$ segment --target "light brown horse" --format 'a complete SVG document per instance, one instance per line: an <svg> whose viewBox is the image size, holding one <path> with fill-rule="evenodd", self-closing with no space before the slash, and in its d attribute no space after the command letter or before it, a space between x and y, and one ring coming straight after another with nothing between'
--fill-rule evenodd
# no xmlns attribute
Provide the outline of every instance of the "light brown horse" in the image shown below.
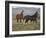
<svg viewBox="0 0 46 38"><path fill-rule="evenodd" d="M20 19L20 23L23 18L23 14L24 10L22 10L21 14L18 14L16 15L17 23Z"/></svg>

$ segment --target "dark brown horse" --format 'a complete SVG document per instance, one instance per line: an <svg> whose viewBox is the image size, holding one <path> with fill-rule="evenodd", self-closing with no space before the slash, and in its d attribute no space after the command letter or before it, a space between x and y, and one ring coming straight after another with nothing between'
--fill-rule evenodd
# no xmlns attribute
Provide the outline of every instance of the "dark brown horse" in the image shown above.
<svg viewBox="0 0 46 38"><path fill-rule="evenodd" d="M20 19L20 23L23 18L23 14L24 10L22 10L21 14L18 14L16 15L17 23Z"/></svg>
<svg viewBox="0 0 46 38"><path fill-rule="evenodd" d="M37 23L37 11L35 14L31 16L29 15L24 16L23 20L26 19L25 23L26 23L30 20L31 21L36 21Z"/></svg>

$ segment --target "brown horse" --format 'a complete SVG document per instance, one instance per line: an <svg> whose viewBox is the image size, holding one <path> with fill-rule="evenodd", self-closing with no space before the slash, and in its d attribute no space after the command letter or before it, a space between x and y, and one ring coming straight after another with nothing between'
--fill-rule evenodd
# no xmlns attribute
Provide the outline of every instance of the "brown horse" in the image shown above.
<svg viewBox="0 0 46 38"><path fill-rule="evenodd" d="M16 15L17 23L20 19L20 23L23 18L23 14L24 10L22 10L21 14L18 14Z"/></svg>

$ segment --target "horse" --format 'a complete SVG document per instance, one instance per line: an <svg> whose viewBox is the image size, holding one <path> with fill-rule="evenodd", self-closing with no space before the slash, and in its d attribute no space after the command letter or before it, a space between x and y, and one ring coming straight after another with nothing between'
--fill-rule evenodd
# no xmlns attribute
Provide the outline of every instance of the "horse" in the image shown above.
<svg viewBox="0 0 46 38"><path fill-rule="evenodd" d="M18 14L16 15L17 23L20 19L20 23L22 18L23 20L23 14L24 10L22 10L21 14Z"/></svg>
<svg viewBox="0 0 46 38"><path fill-rule="evenodd" d="M37 21L37 11L35 14L31 16L29 15L24 16L23 20L23 22L25 18L26 19L25 23L26 23L30 20L31 21L36 21L36 23L37 23L36 19Z"/></svg>
<svg viewBox="0 0 46 38"><path fill-rule="evenodd" d="M25 18L26 21L24 22L26 23L30 20L31 22L31 18L32 19L30 15L26 15L25 17L24 15L23 22Z"/></svg>

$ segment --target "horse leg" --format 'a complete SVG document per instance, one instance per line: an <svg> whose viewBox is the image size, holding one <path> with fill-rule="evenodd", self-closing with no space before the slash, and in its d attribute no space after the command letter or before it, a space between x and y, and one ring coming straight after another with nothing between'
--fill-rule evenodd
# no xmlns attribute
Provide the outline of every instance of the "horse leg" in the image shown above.
<svg viewBox="0 0 46 38"><path fill-rule="evenodd" d="M24 22L24 19L23 20Z"/></svg>
<svg viewBox="0 0 46 38"><path fill-rule="evenodd" d="M36 24L37 23L37 19L35 19Z"/></svg>
<svg viewBox="0 0 46 38"><path fill-rule="evenodd" d="M33 19L32 23L34 24L35 21Z"/></svg>
<svg viewBox="0 0 46 38"><path fill-rule="evenodd" d="M21 24L21 20L20 18L20 22Z"/></svg>
<svg viewBox="0 0 46 38"><path fill-rule="evenodd" d="M37 19L36 22L37 24Z"/></svg>
<svg viewBox="0 0 46 38"><path fill-rule="evenodd" d="M25 22L26 24L28 22L28 18Z"/></svg>
<svg viewBox="0 0 46 38"><path fill-rule="evenodd" d="M17 21L18 23L18 18Z"/></svg>
<svg viewBox="0 0 46 38"><path fill-rule="evenodd" d="M29 21L32 22L32 19Z"/></svg>

